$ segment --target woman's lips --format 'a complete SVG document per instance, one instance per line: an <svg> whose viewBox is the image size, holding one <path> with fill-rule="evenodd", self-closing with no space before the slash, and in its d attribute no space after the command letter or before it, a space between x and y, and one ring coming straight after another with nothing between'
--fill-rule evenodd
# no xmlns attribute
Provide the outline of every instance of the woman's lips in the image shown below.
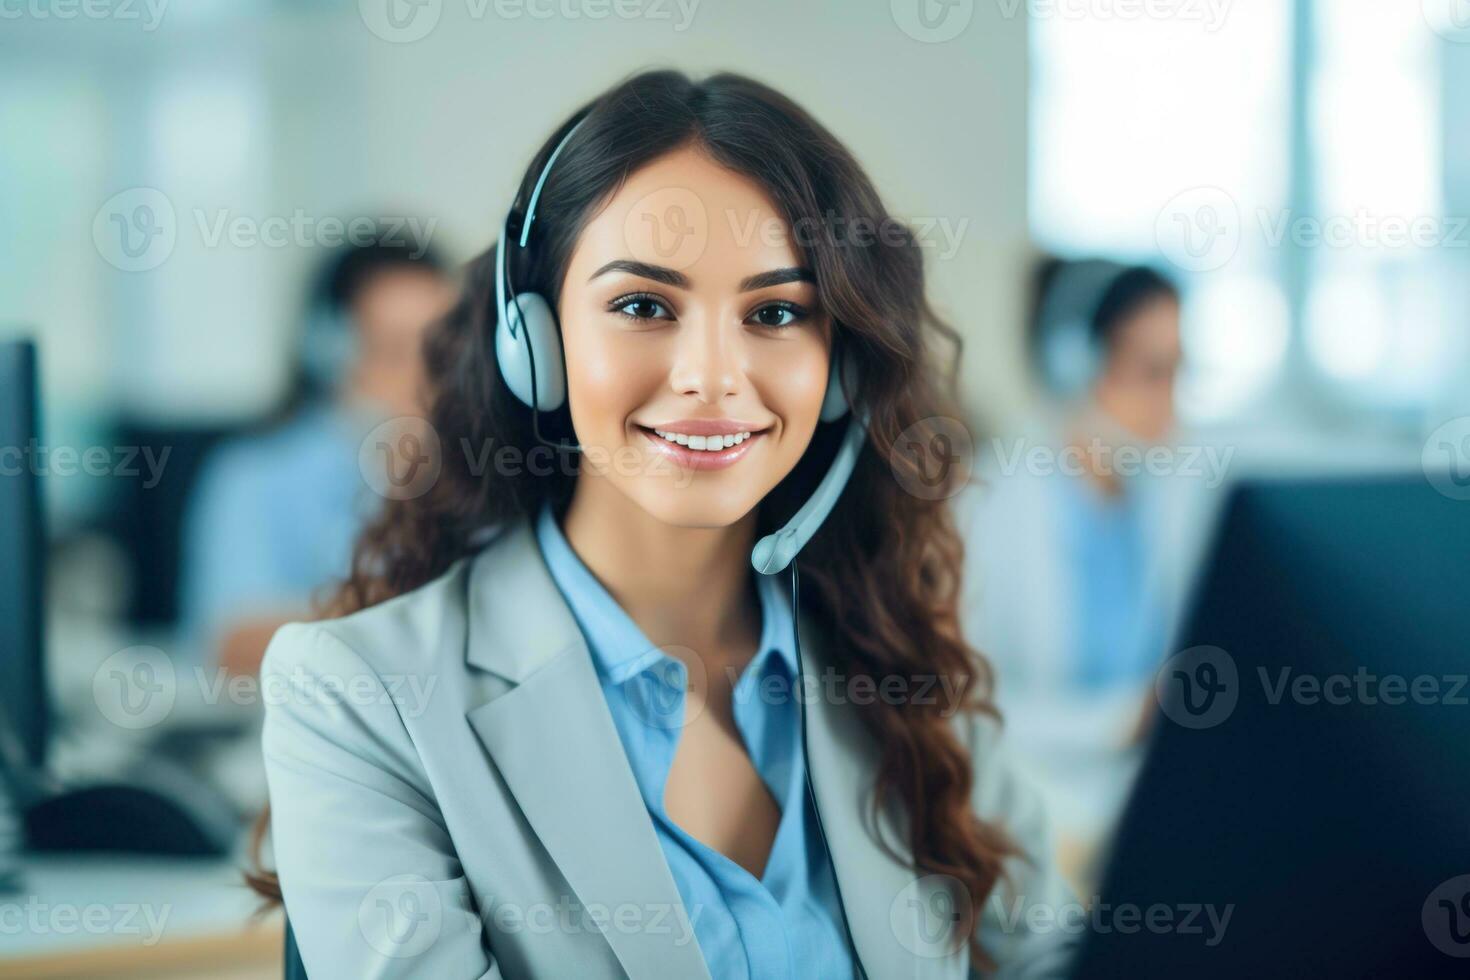
<svg viewBox="0 0 1470 980"><path fill-rule="evenodd" d="M719 470L734 464L746 455L756 441L764 436L766 430L754 431L743 442L718 450L698 449L668 441L652 429L638 424L638 429L653 446L654 450L680 465L693 470Z"/></svg>

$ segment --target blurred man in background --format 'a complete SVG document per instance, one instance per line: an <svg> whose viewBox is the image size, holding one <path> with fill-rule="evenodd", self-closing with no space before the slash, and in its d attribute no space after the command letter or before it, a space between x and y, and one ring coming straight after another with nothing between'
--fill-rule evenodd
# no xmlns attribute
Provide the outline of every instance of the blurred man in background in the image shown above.
<svg viewBox="0 0 1470 980"><path fill-rule="evenodd" d="M273 633L284 622L306 618L317 591L348 573L354 537L382 502L366 483L359 467L359 448L371 430L388 419L426 414L421 345L427 326L450 306L454 292L442 261L424 244L379 232L368 243L349 245L327 261L312 292L296 382L286 408L262 431L240 437L218 448L206 463L193 494L185 530L181 606L186 636L200 647L200 656L238 674L254 674Z"/></svg>
<svg viewBox="0 0 1470 980"><path fill-rule="evenodd" d="M980 486L959 499L960 520L967 530L967 628L970 640L994 663L998 696L1012 743L1048 800L1063 839L1076 845L1075 869L1108 828L1127 791L1155 671L1164 656L1203 523L1196 492L1204 481L1169 466L1185 456L1154 453L1165 465L1144 466L1148 449L1167 446L1175 437L1174 393L1182 357L1179 291L1153 269L1101 261L1048 261L1040 267L1030 333L1037 364L1053 403L1022 436L995 439L980 462Z"/></svg>

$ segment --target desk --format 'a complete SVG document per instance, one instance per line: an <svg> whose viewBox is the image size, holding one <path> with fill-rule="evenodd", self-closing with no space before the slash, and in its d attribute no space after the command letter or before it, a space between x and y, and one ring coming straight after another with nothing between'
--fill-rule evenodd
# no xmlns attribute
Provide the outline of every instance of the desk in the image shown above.
<svg viewBox="0 0 1470 980"><path fill-rule="evenodd" d="M242 884L236 859L199 861L148 856L28 854L21 862L23 878L18 891L0 896L0 978L94 979L187 977L202 980L280 980L283 923L278 911L252 922L258 898Z"/></svg>

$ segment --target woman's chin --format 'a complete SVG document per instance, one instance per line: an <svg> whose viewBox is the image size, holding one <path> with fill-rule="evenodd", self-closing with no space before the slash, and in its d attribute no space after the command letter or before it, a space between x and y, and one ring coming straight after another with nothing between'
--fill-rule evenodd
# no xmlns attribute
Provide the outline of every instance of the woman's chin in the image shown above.
<svg viewBox="0 0 1470 980"><path fill-rule="evenodd" d="M660 522L671 526L691 528L725 528L737 523L758 504L760 496L752 491L722 493L712 488L689 486L681 488L661 486L635 488L630 495L640 508Z"/></svg>

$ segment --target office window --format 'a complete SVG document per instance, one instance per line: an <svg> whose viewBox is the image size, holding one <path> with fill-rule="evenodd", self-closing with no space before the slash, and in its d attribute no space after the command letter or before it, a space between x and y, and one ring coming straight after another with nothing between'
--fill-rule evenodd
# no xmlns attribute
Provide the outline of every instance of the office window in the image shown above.
<svg viewBox="0 0 1470 980"><path fill-rule="evenodd" d="M1434 395L1450 357L1453 248L1470 249L1470 232L1446 217L1442 190L1437 36L1419 3L1392 4L1361 0L1259 0L1223 6L1217 24L1202 4L1178 4L1173 16L1125 19L1092 4L1085 18L1037 6L1032 22L1031 225L1038 246L1065 255L1104 254L1161 264L1186 286L1187 369L1180 388L1180 414L1193 421L1239 418L1275 406L1354 410L1423 407ZM1232 232L1227 246L1196 262L1188 244L1221 228Z"/></svg>
<svg viewBox="0 0 1470 980"><path fill-rule="evenodd" d="M1315 200L1310 205L1322 228L1321 243L1307 248L1304 348L1330 394L1362 404L1397 408L1422 403L1440 378L1449 325L1441 247L1470 246L1470 235L1445 218L1442 186L1436 39L1418 5L1357 2L1317 3L1314 8L1314 56L1308 72L1309 132Z"/></svg>
<svg viewBox="0 0 1470 980"><path fill-rule="evenodd" d="M1100 6L1089 17L1037 16L1032 20L1031 205L1033 235L1040 247L1067 256L1101 254L1159 264L1186 287L1189 362L1180 386L1181 413L1196 420L1226 416L1240 410L1269 386L1285 362L1288 310L1273 255L1260 236L1241 235L1229 258L1207 272L1168 262L1159 239L1176 219L1199 220L1201 237L1218 222L1283 208L1288 192L1288 93L1290 5L1286 0L1259 0L1223 8L1219 22L1210 21L1206 5L1181 5L1178 16L1152 19L1103 16Z"/></svg>

